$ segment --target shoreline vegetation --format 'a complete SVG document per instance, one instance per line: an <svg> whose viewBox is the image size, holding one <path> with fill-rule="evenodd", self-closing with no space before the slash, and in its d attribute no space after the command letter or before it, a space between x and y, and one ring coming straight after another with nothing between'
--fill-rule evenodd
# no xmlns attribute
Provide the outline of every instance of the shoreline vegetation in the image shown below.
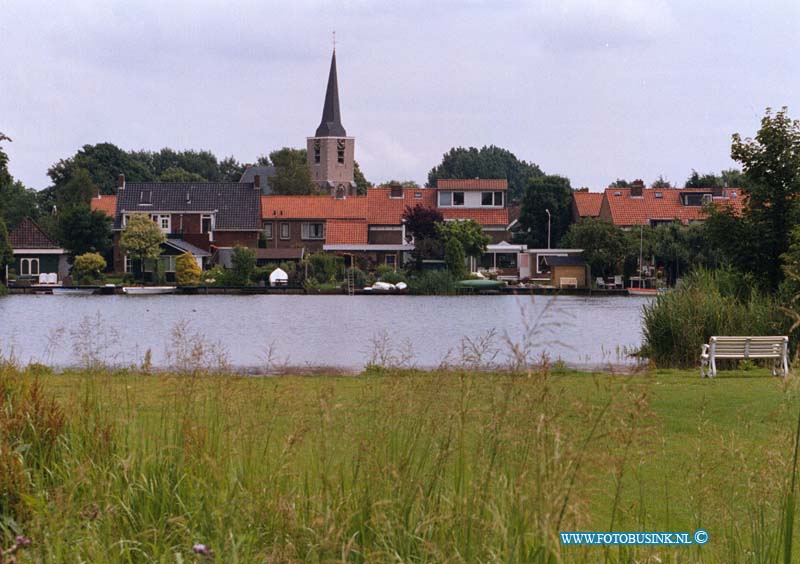
<svg viewBox="0 0 800 564"><path fill-rule="evenodd" d="M713 381L699 378L696 371L646 369L630 375L576 372L551 364L512 373L479 373L464 367L428 372L372 366L356 376L255 378L194 368L155 373L93 366L56 372L43 365L18 366L6 361L0 368L0 550L14 546L18 535L31 542L16 554L20 561L211 561L238 562L269 561L445 561L570 562L790 561L797 534L794 517L798 380L772 378L763 368L729 371ZM693 531L702 527L710 533L707 545L676 547L563 547L558 532L582 530Z"/></svg>

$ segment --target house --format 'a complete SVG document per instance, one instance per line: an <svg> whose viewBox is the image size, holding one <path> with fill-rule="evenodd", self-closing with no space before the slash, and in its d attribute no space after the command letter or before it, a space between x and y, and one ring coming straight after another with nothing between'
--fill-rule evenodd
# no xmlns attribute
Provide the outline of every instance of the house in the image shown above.
<svg viewBox="0 0 800 564"><path fill-rule="evenodd" d="M128 218L134 214L146 214L154 220L168 238L162 257L168 278L174 271L174 252L192 252L199 264L204 264L214 248L241 246L257 248L262 226L260 207L261 191L260 177L256 175L253 182L136 182L126 183L124 175L119 175L113 226L113 257L115 269L132 273L132 263L130 257L123 256L119 242ZM102 199L92 205L97 210Z"/></svg>
<svg viewBox="0 0 800 564"><path fill-rule="evenodd" d="M591 192L586 188L581 188L573 191L571 205L573 222L577 222L581 219L588 218L595 218L599 217L604 195L602 192Z"/></svg>
<svg viewBox="0 0 800 564"><path fill-rule="evenodd" d="M521 260L520 273L520 279L526 279L536 284L560 287L562 283L561 278L576 278L576 287L585 288L589 286L590 278L588 272L588 267L582 257L583 249L525 249L520 255L527 255L527 260Z"/></svg>
<svg viewBox="0 0 800 564"><path fill-rule="evenodd" d="M711 205L730 208L735 213L741 213L744 203L740 189L719 187L709 188L645 188L643 181L637 181L627 188L608 188L604 191L599 218L626 229L641 225L655 226L676 221L686 224L704 220L707 216L705 205Z"/></svg>
<svg viewBox="0 0 800 564"><path fill-rule="evenodd" d="M30 218L24 218L20 224L9 233L9 239L13 252L13 263L6 267L5 277L7 281L9 273L13 268L18 280L28 281L32 283L37 283L41 274L51 274L51 282L59 281L69 273L68 252L62 248L50 237Z"/></svg>

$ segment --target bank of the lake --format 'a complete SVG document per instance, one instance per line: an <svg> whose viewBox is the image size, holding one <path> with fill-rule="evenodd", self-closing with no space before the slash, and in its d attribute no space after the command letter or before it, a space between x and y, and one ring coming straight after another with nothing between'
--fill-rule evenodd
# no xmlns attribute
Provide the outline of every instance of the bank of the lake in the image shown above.
<svg viewBox="0 0 800 564"><path fill-rule="evenodd" d="M627 297L531 296L323 296L301 295L91 296L18 295L0 299L0 356L12 355L23 363L34 362L62 366L84 364L88 360L120 365L141 365L147 353L153 366L170 365L175 351L190 335L202 339L211 355L238 369L263 370L268 362L297 368L330 367L346 371L360 371L377 353L396 363L406 358L417 367L432 368L461 359L466 338L472 341L491 336L489 349L496 352L492 361L506 364L522 351L532 363L545 354L553 361L561 359L572 366L583 367L629 364L628 351L640 347L642 336L641 315L648 298Z"/></svg>
<svg viewBox="0 0 800 564"><path fill-rule="evenodd" d="M110 561L191 559L193 543L205 543L220 561L417 561L596 562L776 561L786 546L778 539L786 521L780 516L791 477L794 434L799 406L796 382L774 379L764 371L730 372L715 380L700 379L695 371L643 372L628 376L552 371L518 375L392 372L333 377L241 378L233 374L193 376L88 370L53 373L39 366L21 372L6 366L0 372L0 386L6 436L27 446L2 451L7 469L10 456L24 463L24 488L14 500L15 529L6 528L6 547L17 531L33 540L28 556L37 561ZM682 547L563 548L557 536L561 530L692 531L704 527L711 537L707 545Z"/></svg>

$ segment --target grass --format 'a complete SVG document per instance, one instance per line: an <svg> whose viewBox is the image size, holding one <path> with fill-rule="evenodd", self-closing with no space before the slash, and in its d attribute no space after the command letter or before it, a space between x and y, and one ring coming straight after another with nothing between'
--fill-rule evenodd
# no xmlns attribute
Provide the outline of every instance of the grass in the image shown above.
<svg viewBox="0 0 800 564"><path fill-rule="evenodd" d="M715 380L700 379L696 371L657 371L629 376L546 371L522 375L380 370L358 376L247 378L234 375L158 374L90 369L55 373L38 365L23 370L6 365L0 371L0 547L12 547L16 534L31 538L31 546L18 552L19 561L180 562L211 560L192 551L194 543L207 544L219 562L442 562L789 562L792 556L798 416L798 385L771 377L763 370L724 373ZM561 547L558 531L690 531L706 528L711 540L702 547Z"/></svg>

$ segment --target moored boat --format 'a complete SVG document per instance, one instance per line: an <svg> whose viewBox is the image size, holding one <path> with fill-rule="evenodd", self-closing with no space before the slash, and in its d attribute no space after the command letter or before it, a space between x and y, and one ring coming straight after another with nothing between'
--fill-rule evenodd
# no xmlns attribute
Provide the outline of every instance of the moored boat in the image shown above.
<svg viewBox="0 0 800 564"><path fill-rule="evenodd" d="M124 294L131 295L146 295L169 294L173 293L176 289L176 286L127 286L122 289Z"/></svg>
<svg viewBox="0 0 800 564"><path fill-rule="evenodd" d="M63 295L76 296L91 295L95 292L95 288L77 288L57 287L52 289L52 295Z"/></svg>
<svg viewBox="0 0 800 564"><path fill-rule="evenodd" d="M505 281L486 279L471 279L467 280L462 280L456 283L456 287L461 288L466 288L480 290L491 290L503 288L507 285Z"/></svg>

